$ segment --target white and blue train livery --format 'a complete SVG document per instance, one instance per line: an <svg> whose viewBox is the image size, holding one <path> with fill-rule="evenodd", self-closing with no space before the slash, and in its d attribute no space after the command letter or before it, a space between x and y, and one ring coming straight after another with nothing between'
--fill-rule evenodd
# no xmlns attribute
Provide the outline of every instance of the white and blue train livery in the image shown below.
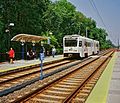
<svg viewBox="0 0 120 103"><path fill-rule="evenodd" d="M79 35L66 35L63 39L63 51L64 57L87 57L93 54L97 54L99 51L99 41L94 40L89 38L83 37Z"/></svg>

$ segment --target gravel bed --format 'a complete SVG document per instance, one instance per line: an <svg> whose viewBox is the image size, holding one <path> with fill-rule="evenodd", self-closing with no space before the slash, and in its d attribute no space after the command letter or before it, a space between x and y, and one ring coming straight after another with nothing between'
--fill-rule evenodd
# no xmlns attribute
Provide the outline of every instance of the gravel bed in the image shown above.
<svg viewBox="0 0 120 103"><path fill-rule="evenodd" d="M88 62L92 59L88 60L84 62L74 66L70 67L70 68L58 73L48 77L49 78L46 78L42 80L40 80L36 82L33 84L29 85L24 88L23 88L20 90L19 90L7 95L7 96L0 97L0 103L10 103L19 98L25 95L26 94L31 92L32 91L36 90L36 89L45 85L48 83L49 83L54 80L61 77L62 76L72 71L76 68L78 68L78 66L80 66L84 64L86 64L86 62Z"/></svg>

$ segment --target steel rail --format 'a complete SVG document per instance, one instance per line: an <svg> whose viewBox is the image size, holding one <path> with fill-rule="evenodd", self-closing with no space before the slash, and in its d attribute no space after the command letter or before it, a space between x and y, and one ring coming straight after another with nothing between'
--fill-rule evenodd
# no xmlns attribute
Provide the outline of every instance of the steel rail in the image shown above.
<svg viewBox="0 0 120 103"><path fill-rule="evenodd" d="M39 91L48 86L49 85L50 85L54 82L58 81L60 78L58 79L57 79L47 84L43 87L41 87L34 91L28 94L27 95L20 98L14 101L14 102L18 103L17 102L23 101L22 100L29 97L38 91ZM61 77L62 78L66 76L67 74ZM69 74L73 72L74 71L70 72ZM83 66L85 65L81 66L82 69ZM78 68L76 70L80 68L78 66ZM104 53L104 55L105 55L105 54ZM91 60L91 62L92 62L92 61Z"/></svg>

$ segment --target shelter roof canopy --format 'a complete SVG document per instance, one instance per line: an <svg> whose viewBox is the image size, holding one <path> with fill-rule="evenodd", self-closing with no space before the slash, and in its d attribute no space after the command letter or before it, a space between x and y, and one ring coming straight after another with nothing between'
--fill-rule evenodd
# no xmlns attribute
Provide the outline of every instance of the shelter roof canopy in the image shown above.
<svg viewBox="0 0 120 103"><path fill-rule="evenodd" d="M13 41L26 42L34 42L35 43L40 41L48 39L46 38L48 37L39 36L27 34L19 34L15 36L10 40Z"/></svg>

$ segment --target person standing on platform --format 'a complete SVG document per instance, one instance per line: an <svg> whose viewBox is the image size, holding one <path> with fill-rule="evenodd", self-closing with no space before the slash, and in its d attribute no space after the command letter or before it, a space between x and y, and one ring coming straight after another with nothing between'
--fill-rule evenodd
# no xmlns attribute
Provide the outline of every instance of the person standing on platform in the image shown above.
<svg viewBox="0 0 120 103"><path fill-rule="evenodd" d="M42 44L40 47L40 53L44 53L45 55L45 49Z"/></svg>
<svg viewBox="0 0 120 103"><path fill-rule="evenodd" d="M28 50L27 52L27 60L31 59L30 58L30 55Z"/></svg>
<svg viewBox="0 0 120 103"><path fill-rule="evenodd" d="M13 64L14 63L13 60L15 56L15 52L14 52L13 48L10 48L10 51L8 53L10 61L10 64Z"/></svg>
<svg viewBox="0 0 120 103"><path fill-rule="evenodd" d="M40 72L41 76L40 74L40 80L44 79L43 78L43 71L42 70L43 66L44 54L45 50L44 52L44 47L42 46L40 46L40 53L39 57L41 62L40 65L40 69L41 67Z"/></svg>
<svg viewBox="0 0 120 103"><path fill-rule="evenodd" d="M52 54L53 58L54 58L56 51L55 47L53 46L52 50Z"/></svg>

